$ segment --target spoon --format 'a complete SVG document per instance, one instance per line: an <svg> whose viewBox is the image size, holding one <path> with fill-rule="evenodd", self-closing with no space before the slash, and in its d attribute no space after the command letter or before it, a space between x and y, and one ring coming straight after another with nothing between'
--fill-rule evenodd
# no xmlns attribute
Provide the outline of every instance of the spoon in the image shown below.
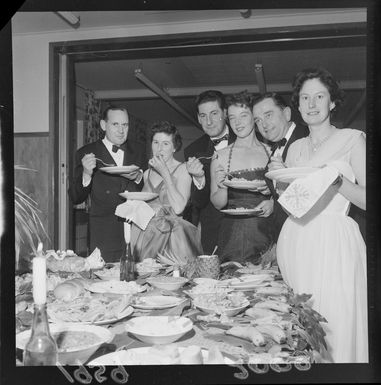
<svg viewBox="0 0 381 385"><path fill-rule="evenodd" d="M216 245L213 250L212 254L210 255L215 255L216 250L217 252L218 246Z"/></svg>
<svg viewBox="0 0 381 385"><path fill-rule="evenodd" d="M213 155L208 157L206 156L202 156L197 158L198 160L203 159L210 159L215 160L213 159L218 159L218 155L219 154L215 153Z"/></svg>
<svg viewBox="0 0 381 385"><path fill-rule="evenodd" d="M116 166L114 162L114 164L111 164L105 163L102 159L98 158L94 158L97 160L101 162L104 166L109 167Z"/></svg>

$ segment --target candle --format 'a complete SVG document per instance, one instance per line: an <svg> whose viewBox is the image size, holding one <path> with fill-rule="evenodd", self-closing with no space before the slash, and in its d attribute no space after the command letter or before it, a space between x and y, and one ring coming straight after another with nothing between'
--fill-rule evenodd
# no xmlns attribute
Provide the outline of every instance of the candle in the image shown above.
<svg viewBox="0 0 381 385"><path fill-rule="evenodd" d="M127 222L124 222L124 235L125 241L127 244L130 243L131 231L131 224Z"/></svg>
<svg viewBox="0 0 381 385"><path fill-rule="evenodd" d="M46 287L47 289L46 280L46 261L45 257L41 256L37 256L33 258L33 279L32 277L33 283L33 295L34 303L40 305L46 303Z"/></svg>

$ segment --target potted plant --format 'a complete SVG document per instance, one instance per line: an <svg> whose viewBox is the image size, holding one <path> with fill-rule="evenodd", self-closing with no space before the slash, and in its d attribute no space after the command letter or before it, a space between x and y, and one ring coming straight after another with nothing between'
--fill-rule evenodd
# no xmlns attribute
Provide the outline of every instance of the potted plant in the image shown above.
<svg viewBox="0 0 381 385"><path fill-rule="evenodd" d="M20 269L24 262L28 263L30 254L34 254L36 251L36 245L48 237L39 215L41 212L38 208L38 204L18 187L16 185L14 189L15 197L15 242L16 270ZM32 171L37 171L32 169L17 165L15 165L15 170ZM20 258L20 252L22 250L21 260Z"/></svg>

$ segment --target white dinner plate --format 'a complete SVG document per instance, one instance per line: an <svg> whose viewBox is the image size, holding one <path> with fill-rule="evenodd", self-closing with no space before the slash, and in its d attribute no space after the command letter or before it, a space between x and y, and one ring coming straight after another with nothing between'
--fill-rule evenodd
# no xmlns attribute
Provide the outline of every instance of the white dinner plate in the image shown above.
<svg viewBox="0 0 381 385"><path fill-rule="evenodd" d="M110 353L96 358L87 364L88 365L100 366L101 365L106 366L129 365L168 365L172 364L170 359L171 358L163 354L159 356L149 355L151 347L142 347L125 350L122 350ZM209 351L205 349L200 349L203 357L203 361L206 362L208 358ZM235 362L228 357L224 357L225 364L234 364ZM185 347L177 347L180 354L184 351Z"/></svg>
<svg viewBox="0 0 381 385"><path fill-rule="evenodd" d="M114 174L127 174L140 169L139 168L139 167L135 165L128 165L124 166L116 166L100 167L99 170L100 170L107 173Z"/></svg>
<svg viewBox="0 0 381 385"><path fill-rule="evenodd" d="M237 189L252 189L254 190L258 188L261 188L266 186L266 182L263 180L225 180L223 183L228 187L234 188Z"/></svg>
<svg viewBox="0 0 381 385"><path fill-rule="evenodd" d="M235 209L229 209L219 210L223 213L230 215L240 216L249 215L258 214L262 212L262 210L253 208L254 209L242 208L237 208Z"/></svg>
<svg viewBox="0 0 381 385"><path fill-rule="evenodd" d="M145 296L143 297L137 297L132 305L134 308L149 310L170 308L178 305L186 299L182 298L173 296Z"/></svg>
<svg viewBox="0 0 381 385"><path fill-rule="evenodd" d="M103 281L92 283L87 289L92 292L97 293L106 294L104 293L121 294L135 294L139 292L143 292L147 287L139 285L133 281L129 282L123 281L110 280L108 281Z"/></svg>
<svg viewBox="0 0 381 385"><path fill-rule="evenodd" d="M117 315L118 316L110 319L105 319L100 321L88 322L79 322L77 323L86 324L91 324L101 326L99 325L104 325L113 323L123 319L124 318L132 314L134 310L132 306L128 306L128 307Z"/></svg>
<svg viewBox="0 0 381 385"><path fill-rule="evenodd" d="M158 197L158 195L157 193L149 192L122 192L118 194L126 199L133 200L137 200L148 201Z"/></svg>
<svg viewBox="0 0 381 385"><path fill-rule="evenodd" d="M305 177L310 174L318 170L320 168L310 167L295 167L291 168L286 168L274 170L270 171L265 174L266 176L267 177L273 180L281 182L290 183L296 179Z"/></svg>

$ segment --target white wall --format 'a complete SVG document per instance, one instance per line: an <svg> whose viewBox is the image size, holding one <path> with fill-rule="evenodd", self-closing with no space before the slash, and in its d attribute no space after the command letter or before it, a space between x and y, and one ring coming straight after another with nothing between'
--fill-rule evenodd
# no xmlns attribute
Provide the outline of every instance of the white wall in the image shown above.
<svg viewBox="0 0 381 385"><path fill-rule="evenodd" d="M19 133L24 132L49 132L49 110L48 106L49 88L49 43L53 42L124 37L213 31L303 25L320 24L324 19L324 23L366 22L366 9L352 10L325 11L320 14L309 15L307 10L305 14L293 15L291 9L289 15L257 18L254 14L249 20L239 17L232 19L159 24L153 25L125 26L114 28L90 29L80 29L67 32L56 32L36 34L25 34L13 35L12 41L13 47L13 75L14 109L15 113L14 122L14 131Z"/></svg>

